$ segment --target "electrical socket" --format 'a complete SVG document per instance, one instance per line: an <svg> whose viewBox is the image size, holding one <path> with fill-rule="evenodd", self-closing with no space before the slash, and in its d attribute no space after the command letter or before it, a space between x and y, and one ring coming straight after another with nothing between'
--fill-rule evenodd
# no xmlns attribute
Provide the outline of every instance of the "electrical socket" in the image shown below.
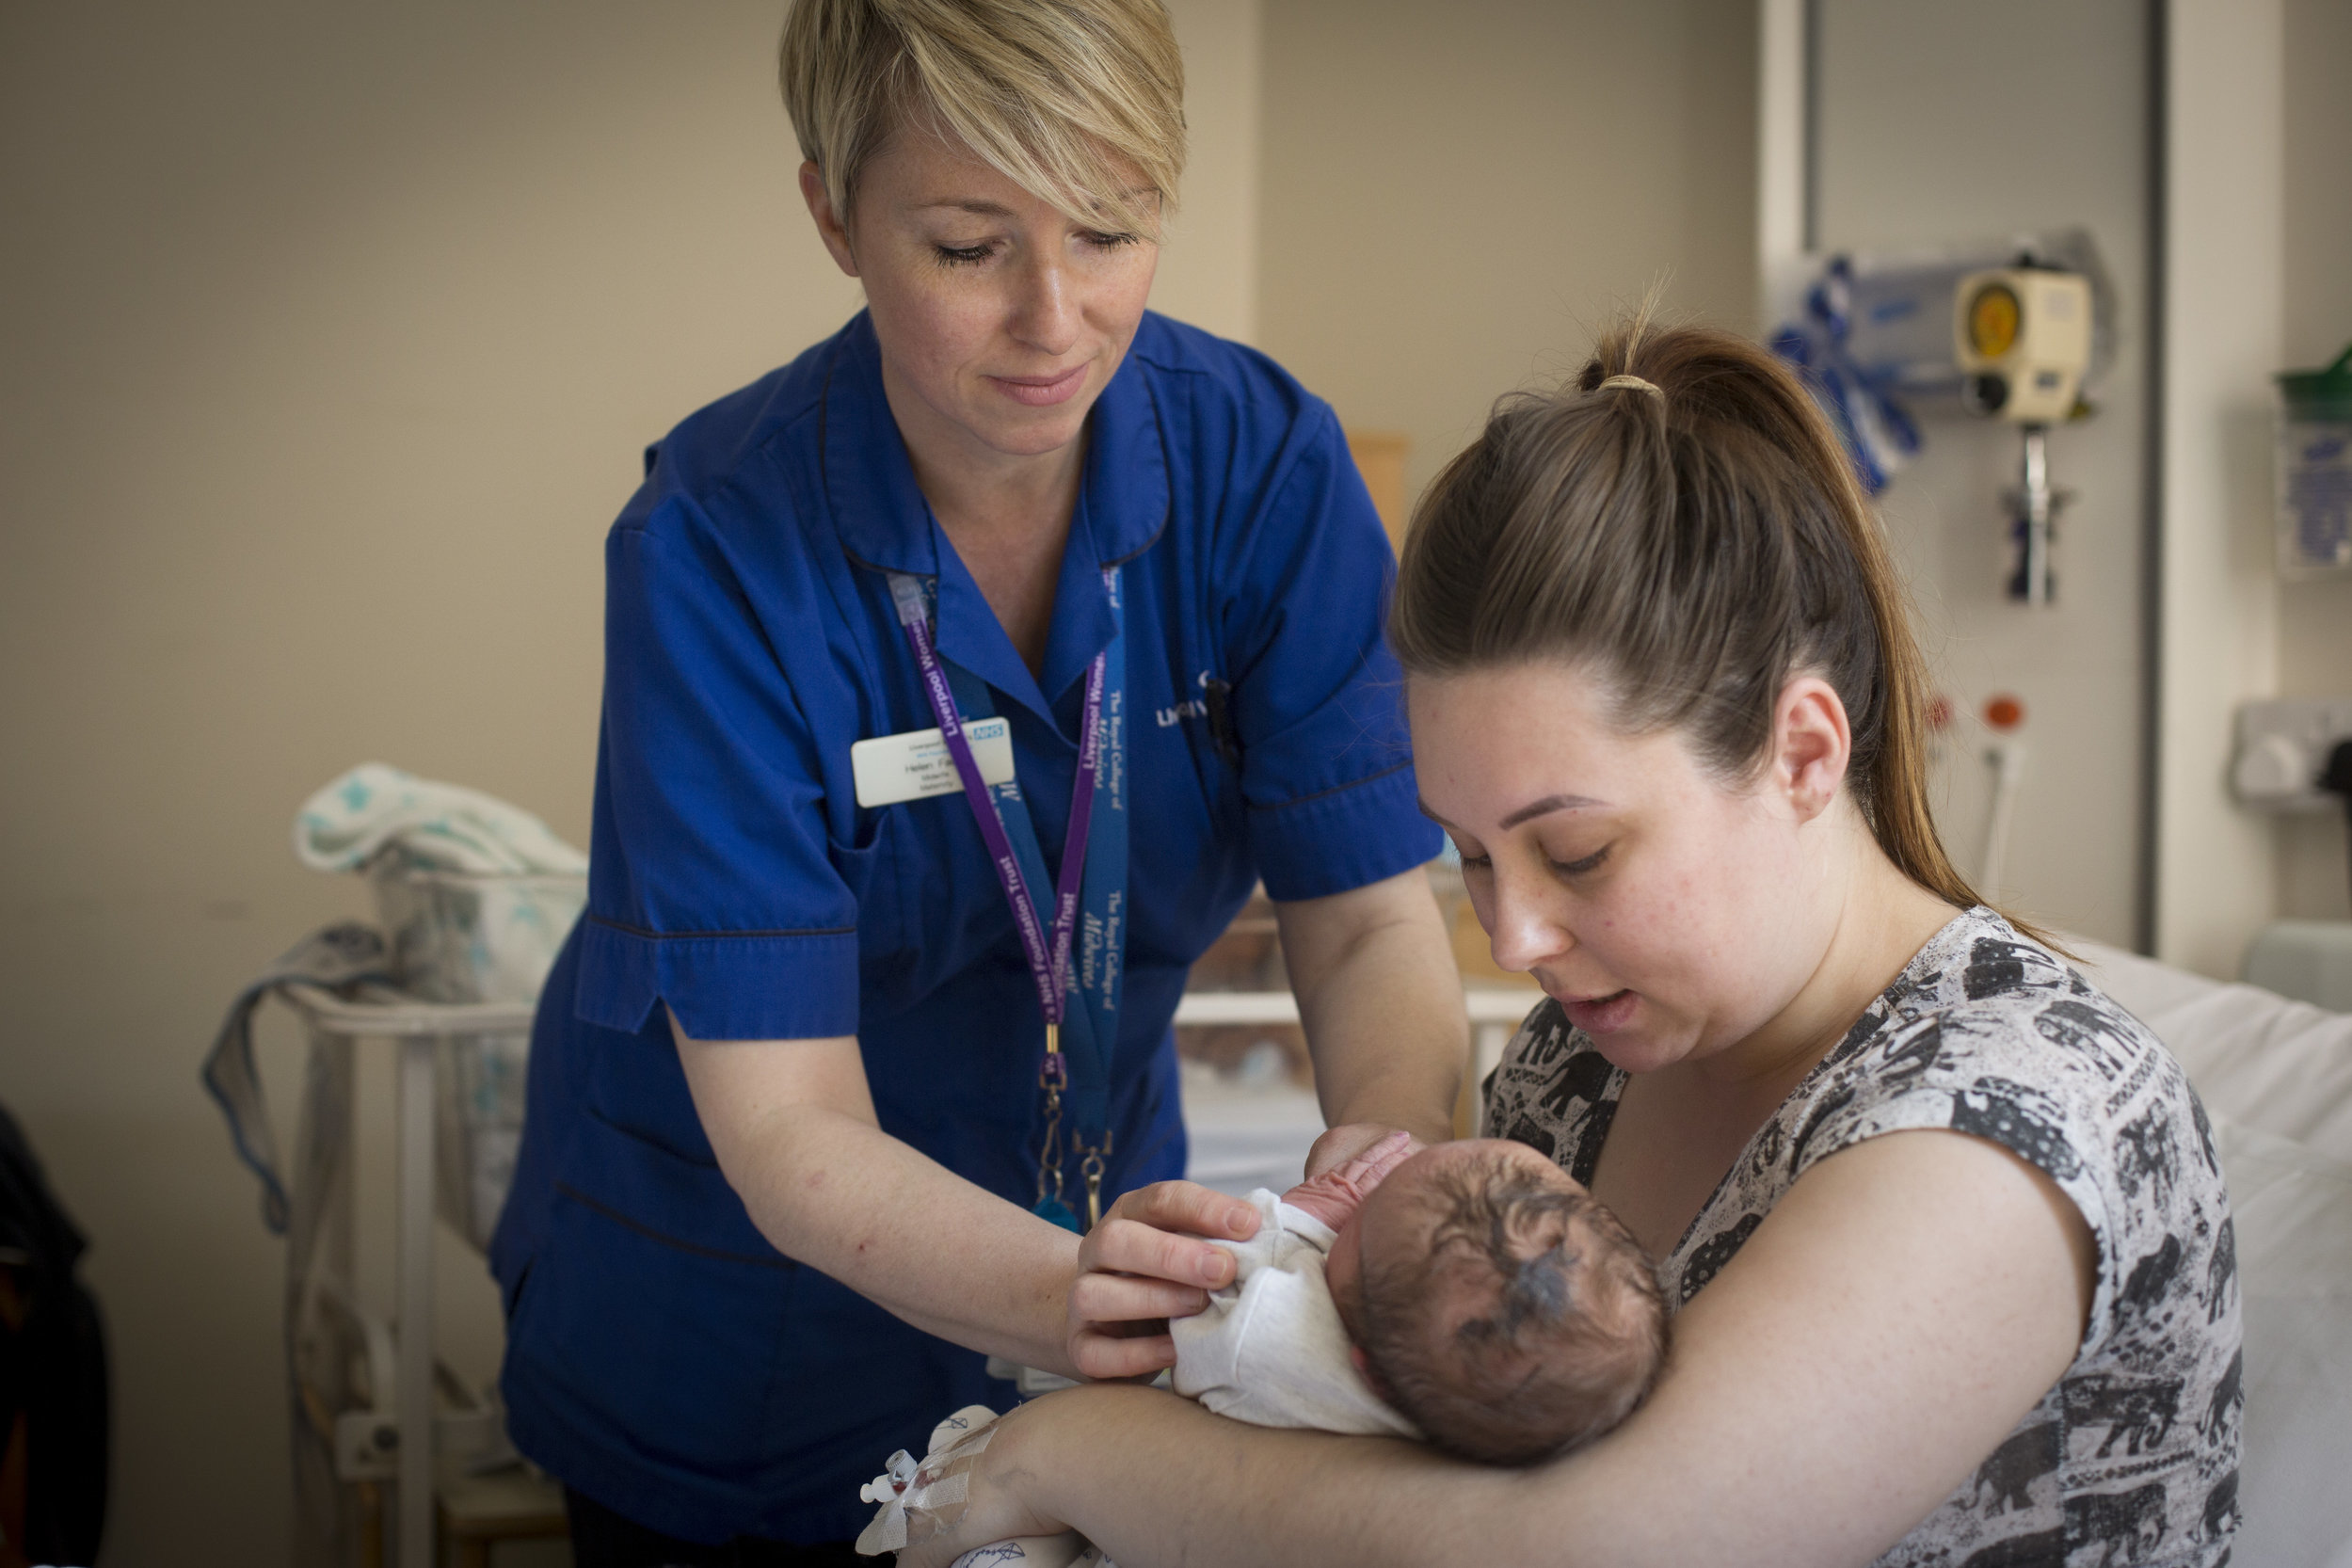
<svg viewBox="0 0 2352 1568"><path fill-rule="evenodd" d="M506 1444L501 1414L495 1405L485 1400L467 1408L436 1412L433 1443L436 1464L456 1474L478 1473L512 1461L515 1451ZM335 1418L334 1438L337 1473L344 1480L397 1480L401 1429L395 1413L368 1408L345 1412Z"/></svg>
<svg viewBox="0 0 2352 1568"><path fill-rule="evenodd" d="M397 1478L399 1432L395 1416L364 1408L344 1413L336 1417L334 1432L337 1474L344 1480L393 1480Z"/></svg>
<svg viewBox="0 0 2352 1568"><path fill-rule="evenodd" d="M2237 712L2237 747L2231 777L2240 803L2258 809L2287 811L2342 808L2342 797L2317 789L2316 781L2334 744L2352 738L2352 698L2260 701L2242 705Z"/></svg>

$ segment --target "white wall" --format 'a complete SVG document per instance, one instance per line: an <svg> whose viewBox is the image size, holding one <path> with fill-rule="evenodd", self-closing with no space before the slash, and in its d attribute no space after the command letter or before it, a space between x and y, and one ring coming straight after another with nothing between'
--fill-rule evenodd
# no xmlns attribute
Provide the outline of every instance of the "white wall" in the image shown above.
<svg viewBox="0 0 2352 1568"><path fill-rule="evenodd" d="M2274 372L2328 363L2352 338L2352 184L2344 175L2352 116L2342 84L2352 64L2352 10L2330 0L2172 0L2171 359L2168 365L2165 899L2162 953L2215 973L2234 973L2247 937L2273 916L2340 919L2352 916L2342 814L2268 818L2238 809L2223 786L2227 706L2255 696L2337 696L2352 694L2352 577L2283 584L2272 573Z"/></svg>
<svg viewBox="0 0 2352 1568"><path fill-rule="evenodd" d="M2352 65L2352 7L2342 0L2285 0L2283 24L2284 86L2283 312L2280 364L2299 368L2325 365L2352 340L2352 95L2344 88ZM2352 573L2329 580L2280 584L2279 610L2279 690L2285 696L2342 696L2352 693ZM2286 917L2352 920L2344 825L2341 812L2284 819L2279 825L2279 913Z"/></svg>
<svg viewBox="0 0 2352 1568"><path fill-rule="evenodd" d="M0 989L11 1000L0 1082L92 1243L85 1272L105 1304L116 1355L116 1490L104 1562L254 1565L284 1561L288 1484L277 1298L280 1256L195 1074L224 1005L248 976L311 927L365 908L359 886L300 870L286 841L295 805L339 770L370 756L505 794L585 842L600 666L602 533L640 474L640 449L682 415L831 331L858 303L807 228L772 62L782 1L421 0L392 8L37 0L0 15ZM1221 330L1250 330L1255 0L1182 0L1199 130L1193 180L1159 301ZM458 1359L486 1371L497 1335L481 1267L452 1248L441 1260ZM263 1054L282 1110L297 1082L296 1044L273 1023Z"/></svg>
<svg viewBox="0 0 2352 1568"><path fill-rule="evenodd" d="M2283 280L2283 7L2280 0L2169 0L2167 9L2167 280L2162 480L2164 496L2163 638L2158 799L2157 956L2218 976L2234 976L2247 941L2276 911L2273 822L2237 807L2227 787L2233 710L2240 702L2277 692L2279 586L2273 558L2272 375L2280 366Z"/></svg>
<svg viewBox="0 0 2352 1568"><path fill-rule="evenodd" d="M2000 895L2011 908L2124 946L2133 942L2141 765L2140 677L2147 282L2146 8L2136 0L1973 0L1963 7L1912 0L1820 0L1816 243L1826 250L1900 250L2077 223L2090 227L2118 282L2123 332L2120 360L2103 387L2097 418L2051 434L2054 479L2077 496L2061 517L2058 605L2040 612L2008 604L1999 591L2005 489L2016 484L2018 439L2013 427L1950 414L1925 422L1926 450L1886 490L1880 504L1921 607L1923 636L1943 687L1970 713L1996 691L2024 698L2031 757ZM1986 792L1978 730L1966 728L1942 772L1938 818L1956 858L1973 875L1981 851Z"/></svg>

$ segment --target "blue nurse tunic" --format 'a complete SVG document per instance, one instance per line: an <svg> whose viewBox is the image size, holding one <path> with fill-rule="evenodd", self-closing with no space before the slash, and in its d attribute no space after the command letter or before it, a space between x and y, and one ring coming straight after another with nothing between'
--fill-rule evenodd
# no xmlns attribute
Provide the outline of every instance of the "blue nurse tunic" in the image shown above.
<svg viewBox="0 0 2352 1568"><path fill-rule="evenodd" d="M648 454L647 478L609 535L605 680L587 911L549 980L534 1036L524 1147L491 1256L510 1313L503 1388L517 1447L567 1483L649 1528L686 1539L841 1539L865 1522L858 1485L959 1404L1011 1400L977 1355L923 1334L767 1244L721 1173L691 1103L664 1011L700 1040L857 1036L881 1127L981 1187L1025 1206L1034 1197L1042 1016L1008 907L961 793L867 809L852 788L852 744L934 726L886 574L936 579L938 655L984 682L1010 726L1019 779L1051 867L1066 824L1086 666L1113 632L1102 568L1124 568L1131 838L1126 985L1111 1073L1112 1193L1180 1174L1185 1160L1170 1022L1189 968L1260 880L1281 901L1344 892L1427 861L1438 840L1416 808L1395 664L1379 633L1392 557L1332 411L1262 355L1150 314L1096 405L1041 677L1032 676L925 505L884 396L876 340L864 314L789 365L692 416Z"/></svg>

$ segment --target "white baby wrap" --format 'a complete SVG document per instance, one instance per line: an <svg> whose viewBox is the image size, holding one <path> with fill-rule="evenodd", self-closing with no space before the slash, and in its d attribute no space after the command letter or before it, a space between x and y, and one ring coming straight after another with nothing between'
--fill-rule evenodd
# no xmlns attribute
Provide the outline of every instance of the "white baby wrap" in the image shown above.
<svg viewBox="0 0 2352 1568"><path fill-rule="evenodd" d="M1174 1321L1176 1390L1217 1413L1260 1426L1419 1438L1418 1429L1374 1394L1352 1363L1349 1338L1326 1280L1324 1265L1336 1236L1324 1223L1261 1188L1249 1196L1262 1217L1258 1232L1247 1241L1216 1241L1238 1260L1234 1284L1213 1292L1204 1313ZM882 1506L856 1544L861 1553L879 1554L953 1524L966 1503L967 1477L953 1460L976 1454L990 1440L995 1415L975 1405L958 1412L936 1428L924 1461L901 1450L860 1496ZM952 1568L1115 1568L1081 1538L1072 1534L994 1543L963 1555Z"/></svg>
<svg viewBox="0 0 2352 1568"><path fill-rule="evenodd" d="M1418 1438L1421 1432L1373 1392L1351 1361L1351 1343L1325 1277L1325 1263L1336 1238L1330 1226L1262 1188L1249 1195L1262 1217L1257 1234L1246 1241L1216 1241L1236 1256L1235 1283L1212 1292L1206 1311L1171 1323L1176 1345L1175 1389L1212 1411L1256 1425Z"/></svg>

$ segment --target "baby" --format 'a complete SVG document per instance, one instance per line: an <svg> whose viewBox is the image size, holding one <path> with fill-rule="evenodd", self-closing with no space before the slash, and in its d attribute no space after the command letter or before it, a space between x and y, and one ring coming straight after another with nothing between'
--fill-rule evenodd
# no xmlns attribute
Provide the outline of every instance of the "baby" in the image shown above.
<svg viewBox="0 0 2352 1568"><path fill-rule="evenodd" d="M1667 1316L1652 1266L1619 1221L1558 1167L1528 1145L1496 1139L1451 1143L1416 1151L1400 1132L1360 1157L1281 1194L1254 1192L1262 1225L1249 1241L1217 1243L1236 1253L1237 1275L1198 1316L1176 1320L1175 1388L1214 1410L1255 1424L1419 1436L1464 1457L1496 1464L1529 1464L1573 1448L1618 1424L1648 1393L1663 1358Z"/></svg>
<svg viewBox="0 0 2352 1568"><path fill-rule="evenodd" d="M1664 1357L1668 1317L1653 1266L1615 1216L1534 1148L1504 1140L1463 1141L1416 1150L1401 1131L1357 1157L1283 1193L1253 1192L1262 1223L1248 1241L1217 1241L1237 1256L1236 1277L1196 1316L1174 1320L1176 1390L1212 1410L1253 1424L1421 1438L1476 1462L1524 1465L1566 1452L1616 1426L1647 1396ZM993 1413L976 1405L942 1422L923 1463L901 1452L863 1496L884 1505L857 1546L872 1554L905 1543L907 1514L961 1501L963 1482L940 1463L984 1447ZM1075 1533L1046 1539L1000 1542L967 1554L956 1568L1112 1568Z"/></svg>

